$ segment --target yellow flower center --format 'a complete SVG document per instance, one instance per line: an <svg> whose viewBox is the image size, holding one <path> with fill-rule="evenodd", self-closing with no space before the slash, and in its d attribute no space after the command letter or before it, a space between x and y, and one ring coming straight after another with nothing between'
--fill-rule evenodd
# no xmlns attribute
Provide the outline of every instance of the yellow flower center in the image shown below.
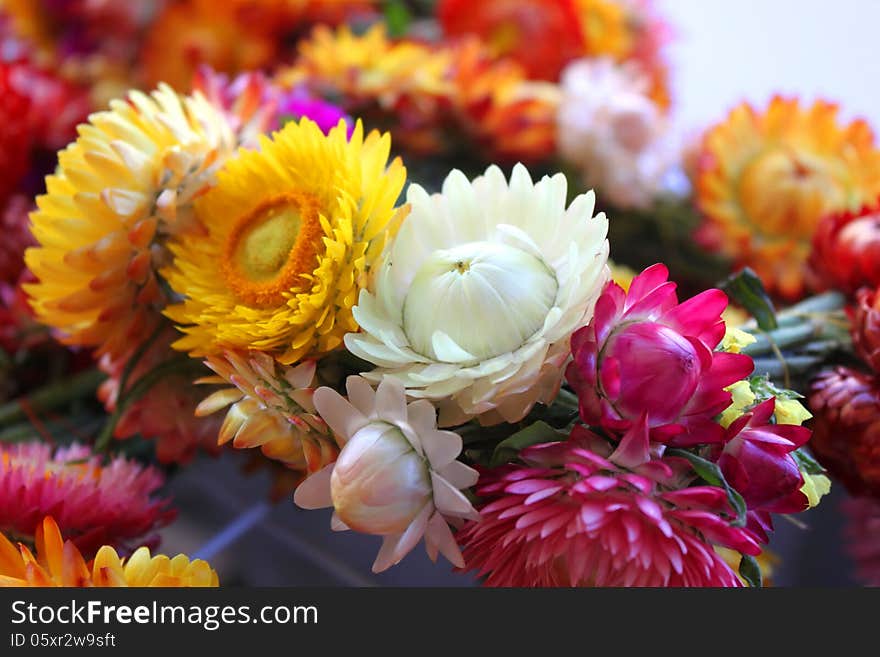
<svg viewBox="0 0 880 657"><path fill-rule="evenodd" d="M789 237L793 234L811 235L821 217L831 209L842 206L846 202L845 189L827 163L807 153L775 149L766 152L754 159L745 169L740 180L740 194L741 204L750 222L766 235Z"/></svg>
<svg viewBox="0 0 880 657"><path fill-rule="evenodd" d="M271 307L284 302L287 294L295 292L304 281L303 275L313 272L323 232L320 223L316 200L305 195L288 192L265 200L237 220L226 241L222 269L227 284L237 297L247 304L256 307Z"/></svg>

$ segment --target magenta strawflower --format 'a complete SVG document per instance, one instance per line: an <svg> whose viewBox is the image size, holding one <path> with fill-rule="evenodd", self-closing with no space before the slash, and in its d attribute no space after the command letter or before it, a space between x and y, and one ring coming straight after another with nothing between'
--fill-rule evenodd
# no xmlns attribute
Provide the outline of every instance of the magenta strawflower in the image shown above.
<svg viewBox="0 0 880 657"><path fill-rule="evenodd" d="M769 423L774 411L775 399L771 398L755 407L750 413L745 414L732 423L727 430L718 460L718 464L728 483L742 495L749 509L778 513L794 513L806 510L809 505L807 496L800 490L804 484L803 475L791 453L809 440L812 431L802 426Z"/></svg>
<svg viewBox="0 0 880 657"><path fill-rule="evenodd" d="M164 478L158 470L118 457L102 466L102 456L94 454L89 447L76 444L56 449L42 442L0 444L0 531L26 541L32 541L38 526L46 515L54 517L64 537L73 541L83 554L91 555L104 544L125 550L157 542L156 530L174 518L174 511L169 508L167 500L155 497L155 493L164 484Z"/></svg>
<svg viewBox="0 0 880 657"><path fill-rule="evenodd" d="M718 442L723 430L712 419L731 403L731 394L723 389L748 375L754 370L749 356L713 351L724 336L725 325L720 315L727 305L727 296L718 289L710 289L682 303L678 302L675 283L668 281L668 269L658 263L635 277L627 293L612 281L598 300L592 323L573 334L571 345L573 359L566 371L567 378L579 397L581 418L588 424L597 424L616 431L625 431L643 417L650 428L652 439L676 445Z"/></svg>
<svg viewBox="0 0 880 657"><path fill-rule="evenodd" d="M468 524L457 536L469 570L475 570L488 586L741 586L736 574L714 550L715 544L754 556L761 550L752 531L734 524L735 515L722 488L707 485L687 486L696 479L689 463L680 457L657 457L649 447L645 425L640 426L615 446L583 427L576 427L568 441L531 446L519 453L524 465L512 464L482 473L476 493L486 501L480 508L481 521Z"/></svg>

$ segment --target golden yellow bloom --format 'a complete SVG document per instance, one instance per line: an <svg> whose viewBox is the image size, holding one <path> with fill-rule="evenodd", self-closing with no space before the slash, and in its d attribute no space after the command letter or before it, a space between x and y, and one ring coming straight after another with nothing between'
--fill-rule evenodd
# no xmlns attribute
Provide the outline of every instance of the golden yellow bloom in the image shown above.
<svg viewBox="0 0 880 657"><path fill-rule="evenodd" d="M388 38L383 23L377 23L361 35L353 34L347 25L334 30L324 25L317 26L311 36L299 44L299 56L294 66L280 70L276 76L276 83L285 88L306 85L316 93L340 96L346 109L369 122L383 122L383 116L393 118L395 143L417 152L437 152L445 146L437 129L453 89L448 76L451 56L446 50L411 41L392 41Z"/></svg>
<svg viewBox="0 0 880 657"><path fill-rule="evenodd" d="M776 398L774 415L778 424L802 425L804 421L810 419L813 415L796 399L786 399Z"/></svg>
<svg viewBox="0 0 880 657"><path fill-rule="evenodd" d="M803 271L812 235L821 217L829 212L857 208L876 199L880 191L880 151L875 147L873 133L864 121L858 120L842 126L837 119L835 105L820 100L809 107L802 107L797 100L774 97L765 111L760 112L745 103L735 108L724 122L710 129L704 138L695 181L697 206L705 216L704 239L741 264L752 267L771 291L792 299L803 292Z"/></svg>
<svg viewBox="0 0 880 657"><path fill-rule="evenodd" d="M151 556L149 549L142 546L127 559L121 559L112 547L105 546L100 549L92 562L87 564L73 542L63 540L57 525L48 515L36 533L36 557L26 545L19 544L18 549L0 532L0 586L27 587L215 587L219 585L217 573L203 560L191 560L183 553L171 558L164 555Z"/></svg>
<svg viewBox="0 0 880 657"><path fill-rule="evenodd" d="M510 161L530 161L544 159L553 154L555 141L555 117L560 95L556 85L528 79L522 67L512 60L497 60L477 38L464 39L454 44L429 45L413 41L388 39L383 25L377 24L362 35L354 35L347 26L332 30L324 26L316 28L311 38L299 44L299 57L295 65L278 73L275 81L285 88L305 84L318 93L340 95L344 108L368 122L385 123L392 119L395 143L415 152L434 153L449 148L447 128L451 122L488 150L489 154Z"/></svg>
<svg viewBox="0 0 880 657"><path fill-rule="evenodd" d="M804 484L800 490L807 496L810 509L816 506L820 503L822 497L830 492L831 488L831 481L827 476L820 474L808 474L804 473Z"/></svg>
<svg viewBox="0 0 880 657"><path fill-rule="evenodd" d="M577 0L578 13L586 45L586 54L595 57L608 56L619 62L629 55L633 46L634 39L625 9L622 3L609 0Z"/></svg>
<svg viewBox="0 0 880 657"><path fill-rule="evenodd" d="M614 282L626 291L628 291L633 279L638 274L633 269L625 265L619 265L609 260L608 264L611 271L611 277Z"/></svg>
<svg viewBox="0 0 880 657"><path fill-rule="evenodd" d="M155 272L169 258L163 244L169 236L198 228L191 209L192 201L214 183L216 170L236 146L236 138L222 114L200 94L182 97L163 84L149 96L133 90L127 100L112 101L109 110L93 114L88 123L79 128L79 138L60 153L58 171L46 179L47 193L37 198L38 210L31 214L32 231L39 245L26 251L26 264L40 281L26 287L39 320L62 331L66 343L97 347L99 356L108 352L115 360L134 347L153 330L166 300Z"/></svg>
<svg viewBox="0 0 880 657"><path fill-rule="evenodd" d="M217 186L195 202L197 217L207 228L207 235L194 240L184 236L169 243L175 261L162 272L173 289L186 298L165 311L185 335L173 345L197 357L220 353L227 348L269 352L281 363L292 364L308 356L318 357L339 347L346 332L358 330L351 311L388 237L393 235L409 208L394 208L407 174L398 157L388 165L390 137L374 131L365 138L359 121L349 140L344 120L325 136L314 122L306 119L289 123L270 138L261 137L259 150L243 150L220 171Z"/></svg>
<svg viewBox="0 0 880 657"><path fill-rule="evenodd" d="M751 388L750 383L746 380L741 380L724 389L731 393L732 397L731 405L723 411L719 419L719 424L725 428L727 428L749 408L755 404L757 398Z"/></svg>
<svg viewBox="0 0 880 657"><path fill-rule="evenodd" d="M755 336L733 326L727 325L725 334L721 343L721 349L729 353L740 353L743 348L755 342L756 340Z"/></svg>

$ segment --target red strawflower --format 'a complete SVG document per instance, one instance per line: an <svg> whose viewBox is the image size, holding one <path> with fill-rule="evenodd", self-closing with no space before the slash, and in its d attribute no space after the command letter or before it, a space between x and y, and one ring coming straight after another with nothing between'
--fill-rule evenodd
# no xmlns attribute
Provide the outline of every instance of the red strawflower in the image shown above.
<svg viewBox="0 0 880 657"><path fill-rule="evenodd" d="M117 456L104 466L102 456L94 454L89 447L75 444L57 449L43 443L0 444L0 531L31 542L44 516L50 515L55 518L65 538L70 539L85 554L91 555L104 544L127 550L149 543L156 544L158 539L154 532L172 520L175 514L169 507L167 500L153 497L165 480L159 471Z"/></svg>
<svg viewBox="0 0 880 657"><path fill-rule="evenodd" d="M657 457L648 448L646 427L630 433L616 447L583 427L576 427L568 441L531 446L519 453L524 465L513 464L482 472L476 493L484 499L479 521L469 523L457 535L469 570L476 570L488 586L740 586L737 576L712 547L718 544L753 556L761 552L752 530L735 526L726 491L710 485L688 486L695 478L688 461L675 457Z"/></svg>
<svg viewBox="0 0 880 657"><path fill-rule="evenodd" d="M813 237L812 250L808 261L810 286L818 290L837 289L850 295L863 286L877 287L880 283L880 205L863 207L859 212L847 212L832 214L822 219Z"/></svg>
<svg viewBox="0 0 880 657"><path fill-rule="evenodd" d="M721 315L727 304L727 298L721 290L711 289L679 304L674 283L668 281L668 269L658 263L635 277L627 293L612 281L597 302L592 323L574 333L571 343L573 359L566 371L566 377L579 397L581 417L586 424L596 424L618 431L625 431L643 417L651 429L652 439L679 445L720 442L724 431L713 419L731 403L731 394L723 389L750 374L754 368L751 358L746 355L714 352L726 331Z"/></svg>
<svg viewBox="0 0 880 657"><path fill-rule="evenodd" d="M479 36L495 56L509 56L518 61L533 78L555 81L566 63L584 53L584 39L577 7L573 0L483 0L477 3L470 0L440 0L437 9L437 15L446 35L454 37L469 35Z"/></svg>
<svg viewBox="0 0 880 657"><path fill-rule="evenodd" d="M17 65L13 63L0 61L0 208L4 204L27 174L30 164L30 151L33 139L29 117L31 103L29 98L15 81Z"/></svg>
<svg viewBox="0 0 880 657"><path fill-rule="evenodd" d="M880 300L875 289L863 288L857 292L851 326L851 335L856 353L876 372L880 372L880 306Z"/></svg>
<svg viewBox="0 0 880 657"><path fill-rule="evenodd" d="M808 400L808 404L814 416L810 446L818 461L853 494L880 496L880 382L877 378L846 367L837 367L821 373L812 383Z"/></svg>

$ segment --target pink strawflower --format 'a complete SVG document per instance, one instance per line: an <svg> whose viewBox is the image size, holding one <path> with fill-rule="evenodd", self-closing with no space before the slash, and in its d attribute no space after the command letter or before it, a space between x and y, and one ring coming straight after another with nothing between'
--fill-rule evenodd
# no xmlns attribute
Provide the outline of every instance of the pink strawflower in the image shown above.
<svg viewBox="0 0 880 657"><path fill-rule="evenodd" d="M796 513L806 510L809 505L807 496L800 490L804 484L803 476L791 453L809 440L812 431L802 426L769 423L775 407L775 398L770 398L733 422L727 430L718 460L718 464L727 482L741 494L750 510L759 510L776 513Z"/></svg>
<svg viewBox="0 0 880 657"><path fill-rule="evenodd" d="M880 586L880 500L868 497L858 497L845 500L843 509L847 519L845 534L847 541L847 552L854 559L856 570L856 578L863 584L869 586Z"/></svg>
<svg viewBox="0 0 880 657"><path fill-rule="evenodd" d="M283 90L260 72L243 73L231 79L227 75L215 72L208 66L202 66L196 73L193 84L194 91L201 91L213 105L223 108L230 123L242 144L252 148L259 145L259 136L280 129L285 120L297 120L304 117L313 120L325 134L337 125L340 119L345 118L349 126L349 137L354 127L353 123L340 107L312 95L304 89Z"/></svg>
<svg viewBox="0 0 880 657"><path fill-rule="evenodd" d="M469 570L475 570L491 586L741 586L740 580L713 548L714 544L754 556L761 551L751 531L733 525L734 514L724 489L705 485L687 487L695 478L687 460L675 457L657 457L649 446L646 426L642 423L616 446L583 427L576 427L568 441L531 446L519 453L524 465L512 464L482 473L476 493L484 499L479 522L468 523L457 536Z"/></svg>
<svg viewBox="0 0 880 657"><path fill-rule="evenodd" d="M711 443L719 441L724 430L712 420L731 403L731 394L723 389L750 374L754 364L747 355L713 352L725 334L725 326L720 314L727 306L727 296L719 289L710 289L682 303L678 302L675 283L668 281L668 269L657 263L634 278L628 292L610 282L596 304L594 317L589 325L574 333L571 344L573 359L566 371L567 378L579 397L581 418L588 424L599 424L615 431L625 431L644 416L653 440L682 446L698 443Z"/></svg>
<svg viewBox="0 0 880 657"><path fill-rule="evenodd" d="M12 444L0 444L0 531L24 540L32 540L39 525L47 514L54 517L65 538L72 540L84 554L93 555L103 544L125 550L158 542L155 531L172 520L175 514L169 507L167 500L153 497L165 481L158 470L118 457L103 466L102 456L94 454L89 447L76 444L58 448L38 442Z"/></svg>

